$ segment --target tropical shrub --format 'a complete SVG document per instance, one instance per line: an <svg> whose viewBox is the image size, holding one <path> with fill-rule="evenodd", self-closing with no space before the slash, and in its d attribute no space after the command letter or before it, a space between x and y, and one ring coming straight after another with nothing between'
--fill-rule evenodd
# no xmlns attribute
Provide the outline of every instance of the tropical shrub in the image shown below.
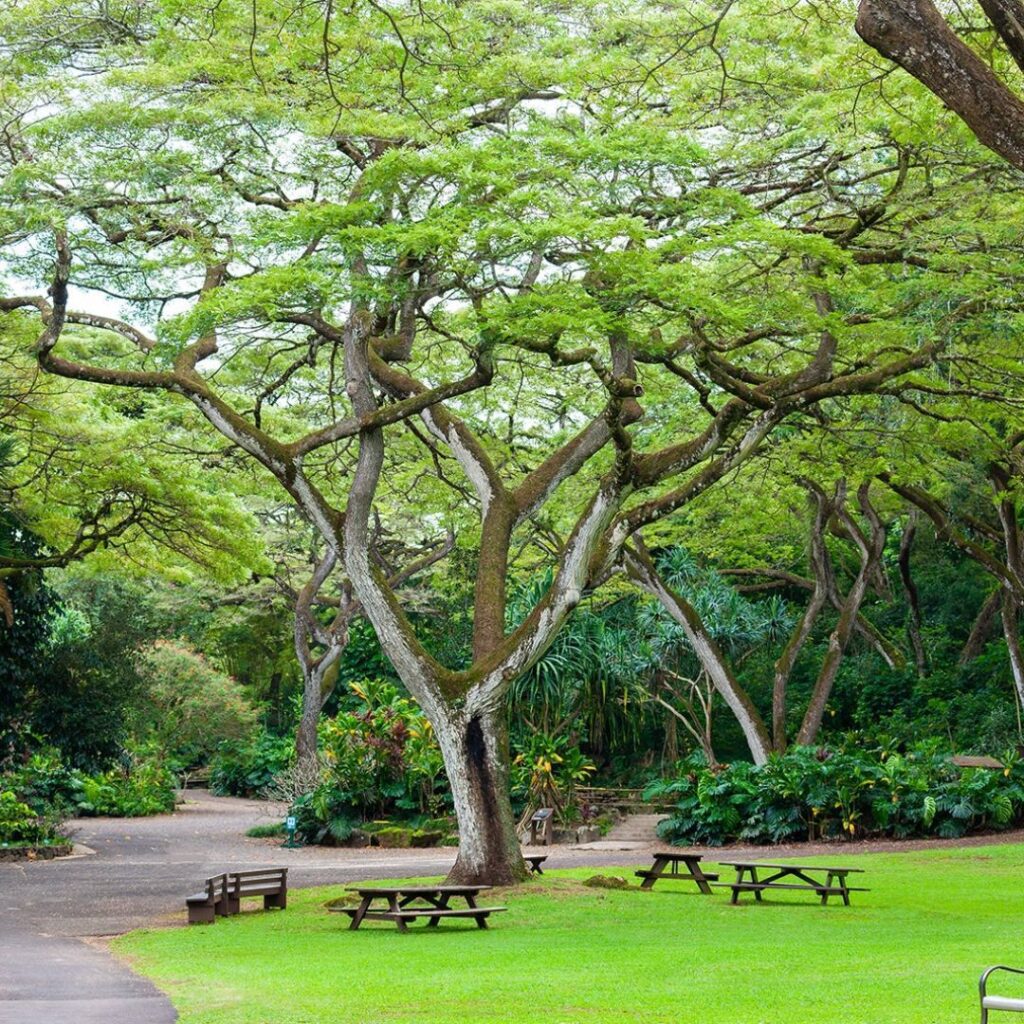
<svg viewBox="0 0 1024 1024"><path fill-rule="evenodd" d="M79 815L94 816L138 817L173 811L176 797L176 781L172 772L160 763L150 761L131 764L95 775L79 775L76 808Z"/></svg>
<svg viewBox="0 0 1024 1024"><path fill-rule="evenodd" d="M594 764L565 736L536 733L520 742L519 751L513 759L510 775L513 799L519 806L552 807L558 810L563 818L572 818L574 814L576 787L588 780L595 770Z"/></svg>
<svg viewBox="0 0 1024 1024"><path fill-rule="evenodd" d="M36 815L71 815L74 811L80 789L81 773L71 768L61 759L59 751L51 747L39 749L15 769L11 769L0 778L0 786L14 792L19 800L29 805Z"/></svg>
<svg viewBox="0 0 1024 1024"><path fill-rule="evenodd" d="M937 836L958 837L969 832L1006 829L1024 821L1024 766L1016 753L1004 756L1002 769L958 768L935 742L920 743L902 752L884 742L871 748L860 736L850 736L834 748L795 748L759 767L744 761L712 769L696 754L680 764L677 778L650 784L645 791L645 799L674 802L675 811L660 827L661 836L676 845L704 844L713 845L736 841L764 843L830 838Z"/></svg>
<svg viewBox="0 0 1024 1024"><path fill-rule="evenodd" d="M224 740L242 740L252 732L256 721L256 711L245 695L241 686L234 678L218 669L199 653L181 643L158 640L139 654L139 673L143 681L146 699L142 702L136 723L137 732L150 738L166 753L187 768L206 764Z"/></svg>
<svg viewBox="0 0 1024 1024"><path fill-rule="evenodd" d="M415 703L387 681L366 680L348 685L351 696L345 709L320 722L320 747L324 763L321 784L295 799L292 810L297 819L297 833L305 842L342 842L365 819L405 818L443 813L449 801L441 754L428 721Z"/></svg>
<svg viewBox="0 0 1024 1024"><path fill-rule="evenodd" d="M33 845L51 842L58 836L55 824L36 813L28 804L20 800L14 792L9 790L0 790L0 842L4 845Z"/></svg>
<svg viewBox="0 0 1024 1024"><path fill-rule="evenodd" d="M262 794L294 760L294 739L290 736L277 735L265 729L260 729L245 738L223 741L211 761L210 788L217 795L252 796Z"/></svg>

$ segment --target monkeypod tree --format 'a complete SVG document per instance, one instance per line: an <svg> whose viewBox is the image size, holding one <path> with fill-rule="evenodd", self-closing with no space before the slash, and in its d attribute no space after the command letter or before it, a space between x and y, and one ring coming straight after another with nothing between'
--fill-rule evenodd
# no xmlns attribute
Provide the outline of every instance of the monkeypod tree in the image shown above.
<svg viewBox="0 0 1024 1024"><path fill-rule="evenodd" d="M833 404L914 385L966 323L986 315L948 272L948 225L916 216L923 194L961 211L971 183L939 153L892 136L885 125L868 139L850 134L848 79L805 101L818 76L801 71L809 54L830 53L841 69L843 45L829 22L768 24L757 6L571 3L355 3L345 8L264 2L152 3L113 16L107 6L54 0L9 13L2 24L10 114L4 138L6 309L41 324L34 351L45 372L107 388L176 394L267 472L316 528L328 549L303 602L340 571L398 674L434 726L450 780L461 836L453 880L511 882L525 875L508 794L507 692L543 655L584 595L642 559L633 537L670 527L673 517L748 461L780 428L814 430ZM425 646L373 546L376 521L410 523L439 543L454 517L458 542L477 562L471 649L450 665ZM552 580L518 623L507 621L509 579L518 567L540 564ZM726 675L713 681L740 719L756 759L766 756L765 730ZM642 582L670 607L674 598L648 569Z"/></svg>

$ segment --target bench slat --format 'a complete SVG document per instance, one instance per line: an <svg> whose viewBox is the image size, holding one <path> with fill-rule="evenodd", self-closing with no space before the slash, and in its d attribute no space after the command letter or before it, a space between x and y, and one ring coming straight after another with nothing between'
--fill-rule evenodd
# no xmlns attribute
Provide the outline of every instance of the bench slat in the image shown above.
<svg viewBox="0 0 1024 1024"><path fill-rule="evenodd" d="M407 919L419 917L467 917L507 911L507 907L478 907L476 908L424 908L411 910L407 909L398 911L368 910L363 919L394 919L399 917ZM328 907L329 912L344 913L351 917L355 917L359 911L359 907Z"/></svg>
<svg viewBox="0 0 1024 1024"><path fill-rule="evenodd" d="M695 876L682 873L658 873L648 870L638 870L634 872L636 877L645 878L654 878L660 880L670 880L675 879L683 881L693 881ZM718 873L712 872L703 872L703 877L709 881L716 880L720 877Z"/></svg>
<svg viewBox="0 0 1024 1024"><path fill-rule="evenodd" d="M759 891L777 889L812 891L822 894L826 893L830 895L840 895L844 892L865 892L870 890L866 888L847 886L843 887L820 885L812 885L785 883L757 883L745 882L739 883L719 882L718 886L740 891Z"/></svg>

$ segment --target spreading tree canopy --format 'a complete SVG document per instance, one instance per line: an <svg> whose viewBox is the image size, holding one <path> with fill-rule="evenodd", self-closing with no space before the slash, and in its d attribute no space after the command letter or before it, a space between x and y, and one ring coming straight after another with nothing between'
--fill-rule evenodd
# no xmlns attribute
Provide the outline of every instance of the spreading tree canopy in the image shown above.
<svg viewBox="0 0 1024 1024"><path fill-rule="evenodd" d="M550 645L582 597L624 568L678 620L740 724L756 761L772 749L768 729L636 539L661 529L788 431L816 431L859 401L929 395L990 341L992 322L1013 314L1020 249L1004 226L1019 204L1013 182L929 101L876 84L842 13L815 8L783 14L767 4L446 1L308 5L266 0L135 4L118 13L88 0L35 0L3 19L4 294L0 309L37 326L35 353L42 370L77 382L180 397L275 480L314 526L376 632L395 669L436 727L461 824L456 879L504 882L523 875L507 792L506 693ZM450 528L477 563L471 650L460 664L444 663L425 647L373 549L377 519L438 544ZM509 570L527 543L545 552L552 581L512 625L507 614ZM987 191L985 218L976 222L979 188Z"/></svg>

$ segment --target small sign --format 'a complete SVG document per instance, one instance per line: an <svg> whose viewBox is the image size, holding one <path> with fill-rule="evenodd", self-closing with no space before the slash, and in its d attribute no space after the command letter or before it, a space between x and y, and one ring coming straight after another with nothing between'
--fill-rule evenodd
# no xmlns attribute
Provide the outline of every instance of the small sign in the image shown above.
<svg viewBox="0 0 1024 1024"><path fill-rule="evenodd" d="M295 835L297 824L297 820L294 815L290 815L286 818L285 825L287 836L286 841L281 845L285 848L296 848L302 846L302 843L296 841Z"/></svg>

